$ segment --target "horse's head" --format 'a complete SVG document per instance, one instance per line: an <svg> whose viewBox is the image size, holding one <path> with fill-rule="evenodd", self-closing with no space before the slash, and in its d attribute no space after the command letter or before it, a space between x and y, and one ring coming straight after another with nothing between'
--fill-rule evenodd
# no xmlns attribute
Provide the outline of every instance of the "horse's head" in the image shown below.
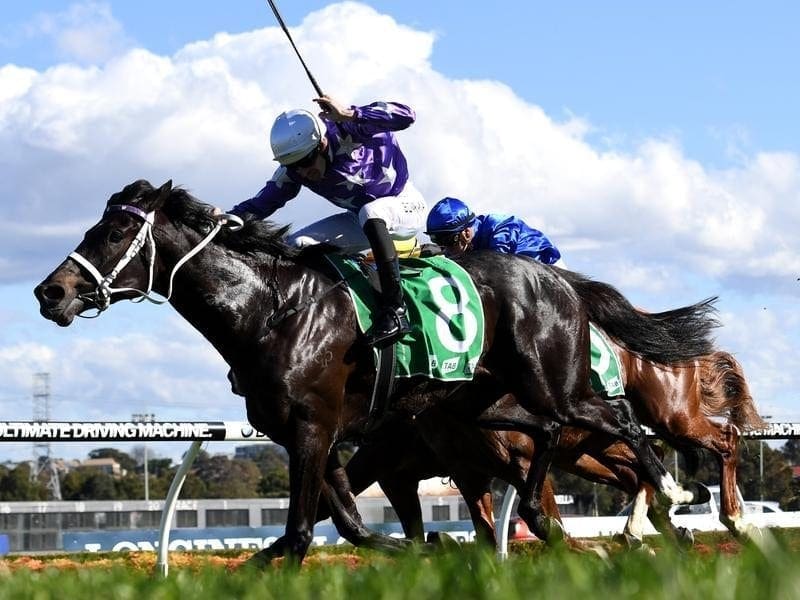
<svg viewBox="0 0 800 600"><path fill-rule="evenodd" d="M172 181L168 182L156 189L148 181L138 180L111 196L100 221L85 233L83 241L46 279L35 288L34 293L39 302L41 314L61 326L69 326L76 316L89 309L105 310L111 302L140 295L134 289L149 278L152 284L152 247L149 254L140 251L151 237L151 229L156 211L163 206L172 191ZM112 281L116 286L112 296Z"/></svg>

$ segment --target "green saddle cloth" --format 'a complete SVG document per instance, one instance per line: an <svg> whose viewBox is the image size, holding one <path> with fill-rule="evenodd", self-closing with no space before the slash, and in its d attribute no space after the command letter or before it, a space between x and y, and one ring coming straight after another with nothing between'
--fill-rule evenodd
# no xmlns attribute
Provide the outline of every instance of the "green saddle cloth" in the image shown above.
<svg viewBox="0 0 800 600"><path fill-rule="evenodd" d="M470 381L473 377L474 369L482 353L484 340L484 316L482 302L471 277L460 265L442 255L433 257L401 259L402 285L412 331L396 342L397 377L425 376L433 379L451 381ZM359 261L336 255L328 255L328 259L345 280L355 309L360 330L365 333L370 330L376 305L375 293L363 272Z"/></svg>
<svg viewBox="0 0 800 600"><path fill-rule="evenodd" d="M484 340L484 316L482 303L471 277L460 265L442 255L433 257L401 259L402 284L412 331L396 343L397 366L396 373L399 378L421 375L434 379L452 381L472 379L475 366L482 352ZM591 382L594 390L609 397L624 396L621 366L604 333L590 322ZM328 259L346 282L356 312L359 329L366 334L372 326L372 318L376 307L375 292L363 272L360 261L336 255L327 255Z"/></svg>
<svg viewBox="0 0 800 600"><path fill-rule="evenodd" d="M589 322L590 338L591 376L591 383L594 390L611 398L625 395L621 377L622 369L618 357L610 346L605 334L593 324Z"/></svg>

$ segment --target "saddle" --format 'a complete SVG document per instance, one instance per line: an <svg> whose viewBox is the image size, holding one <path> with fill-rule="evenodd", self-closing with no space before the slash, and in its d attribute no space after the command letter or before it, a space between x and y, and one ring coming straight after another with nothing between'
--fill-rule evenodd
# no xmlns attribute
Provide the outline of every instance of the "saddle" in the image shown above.
<svg viewBox="0 0 800 600"><path fill-rule="evenodd" d="M374 350L377 370L371 403L369 426L377 423L385 411L395 378L420 376L447 381L468 381L472 379L475 366L483 350L484 320L482 301L469 274L458 264L442 256L436 255L436 247L427 250L425 259L420 256L400 259L403 291L412 330L393 345L380 350ZM365 334L371 329L375 306L376 292L379 288L377 273L364 258L351 258L334 255L326 255L327 260L346 284L356 313L360 333ZM416 247L415 254L422 254L422 249Z"/></svg>

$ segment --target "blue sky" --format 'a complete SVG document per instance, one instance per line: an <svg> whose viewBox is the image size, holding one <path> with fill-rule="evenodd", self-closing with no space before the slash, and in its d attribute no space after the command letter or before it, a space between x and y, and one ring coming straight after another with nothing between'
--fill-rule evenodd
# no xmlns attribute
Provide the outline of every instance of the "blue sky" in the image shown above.
<svg viewBox="0 0 800 600"><path fill-rule="evenodd" d="M768 0L759 3L736 1L650 3L622 2L614 5L571 0L563 2L509 2L468 6L452 1L429 2L384 0L367 3L410 27L437 33L432 66L453 78L491 78L507 83L520 96L539 105L555 117L567 111L587 118L610 135L630 137L675 134L690 156L723 165L736 157L729 154L731 144L746 150L761 148L798 150L798 120L791 118L800 96L800 78L792 75L792 61L800 58L796 31L800 10L796 2ZM210 37L221 31L234 33L275 25L267 2L241 1L232 6L224 3L144 0L95 3L109 8L129 40L159 54L171 54L185 44ZM34 21L37 14L62 12L76 3L35 0L4 5L2 37L11 41L0 46L2 61L39 68L51 66L64 57L45 36L19 34ZM322 1L284 1L278 5L288 26L296 26L306 14L331 3ZM322 84L335 82L336 73L317 73Z"/></svg>
<svg viewBox="0 0 800 600"><path fill-rule="evenodd" d="M718 344L741 359L762 412L784 420L798 419L796 360L800 330L796 308L800 283L800 183L798 41L799 7L789 2L556 3L512 2L468 5L452 1L335 3L283 0L280 7L318 81L331 95L357 103L386 98L406 101L417 109L419 122L401 136L416 183L431 204L444 195L460 196L479 209L515 213L551 235L572 268L617 285L635 303L657 311L718 294L723 323ZM206 3L137 1L5 3L0 10L0 171L5 183L0 199L5 214L0 240L0 418L29 419L32 373L51 371L54 419L123 419L133 412L153 412L166 419L244 419L244 402L228 393L221 360L170 308L117 305L101 318L60 329L39 317L30 291L78 242L83 231L96 220L106 197L134 179L176 180L205 200L227 208L256 191L271 172L265 134L276 111L309 104L313 92L264 2ZM275 216L300 226L333 211L327 203L306 195ZM30 449L13 445L9 457L25 457Z"/></svg>

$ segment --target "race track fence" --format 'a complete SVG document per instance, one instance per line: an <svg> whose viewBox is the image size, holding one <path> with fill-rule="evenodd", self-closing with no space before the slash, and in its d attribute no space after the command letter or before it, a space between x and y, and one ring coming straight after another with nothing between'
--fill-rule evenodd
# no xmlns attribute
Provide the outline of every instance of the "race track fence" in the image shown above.
<svg viewBox="0 0 800 600"><path fill-rule="evenodd" d="M184 422L4 422L0 423L0 441L9 442L143 442L167 442L190 441L191 445L185 454L168 490L161 516L159 528L157 556L157 568L164 577L168 574L168 551L171 526L179 494L190 469L200 452L203 443L211 441L244 442L271 442L265 435L258 432L247 422L227 421Z"/></svg>
<svg viewBox="0 0 800 600"><path fill-rule="evenodd" d="M179 494L190 469L200 452L203 443L211 441L246 442L272 442L265 435L258 432L247 422L234 421L168 422L51 422L0 422L0 442L137 442L171 442L186 441L191 442L189 450L185 453L168 491L160 520L157 568L162 575L168 575L168 551L170 530ZM517 494L515 489L509 485L498 518L499 526L496 531L499 557L506 558L508 551L508 537L510 517ZM745 439L772 440L800 438L800 423L787 423L775 422L762 429L742 433ZM648 430L648 436L656 437L654 433Z"/></svg>

